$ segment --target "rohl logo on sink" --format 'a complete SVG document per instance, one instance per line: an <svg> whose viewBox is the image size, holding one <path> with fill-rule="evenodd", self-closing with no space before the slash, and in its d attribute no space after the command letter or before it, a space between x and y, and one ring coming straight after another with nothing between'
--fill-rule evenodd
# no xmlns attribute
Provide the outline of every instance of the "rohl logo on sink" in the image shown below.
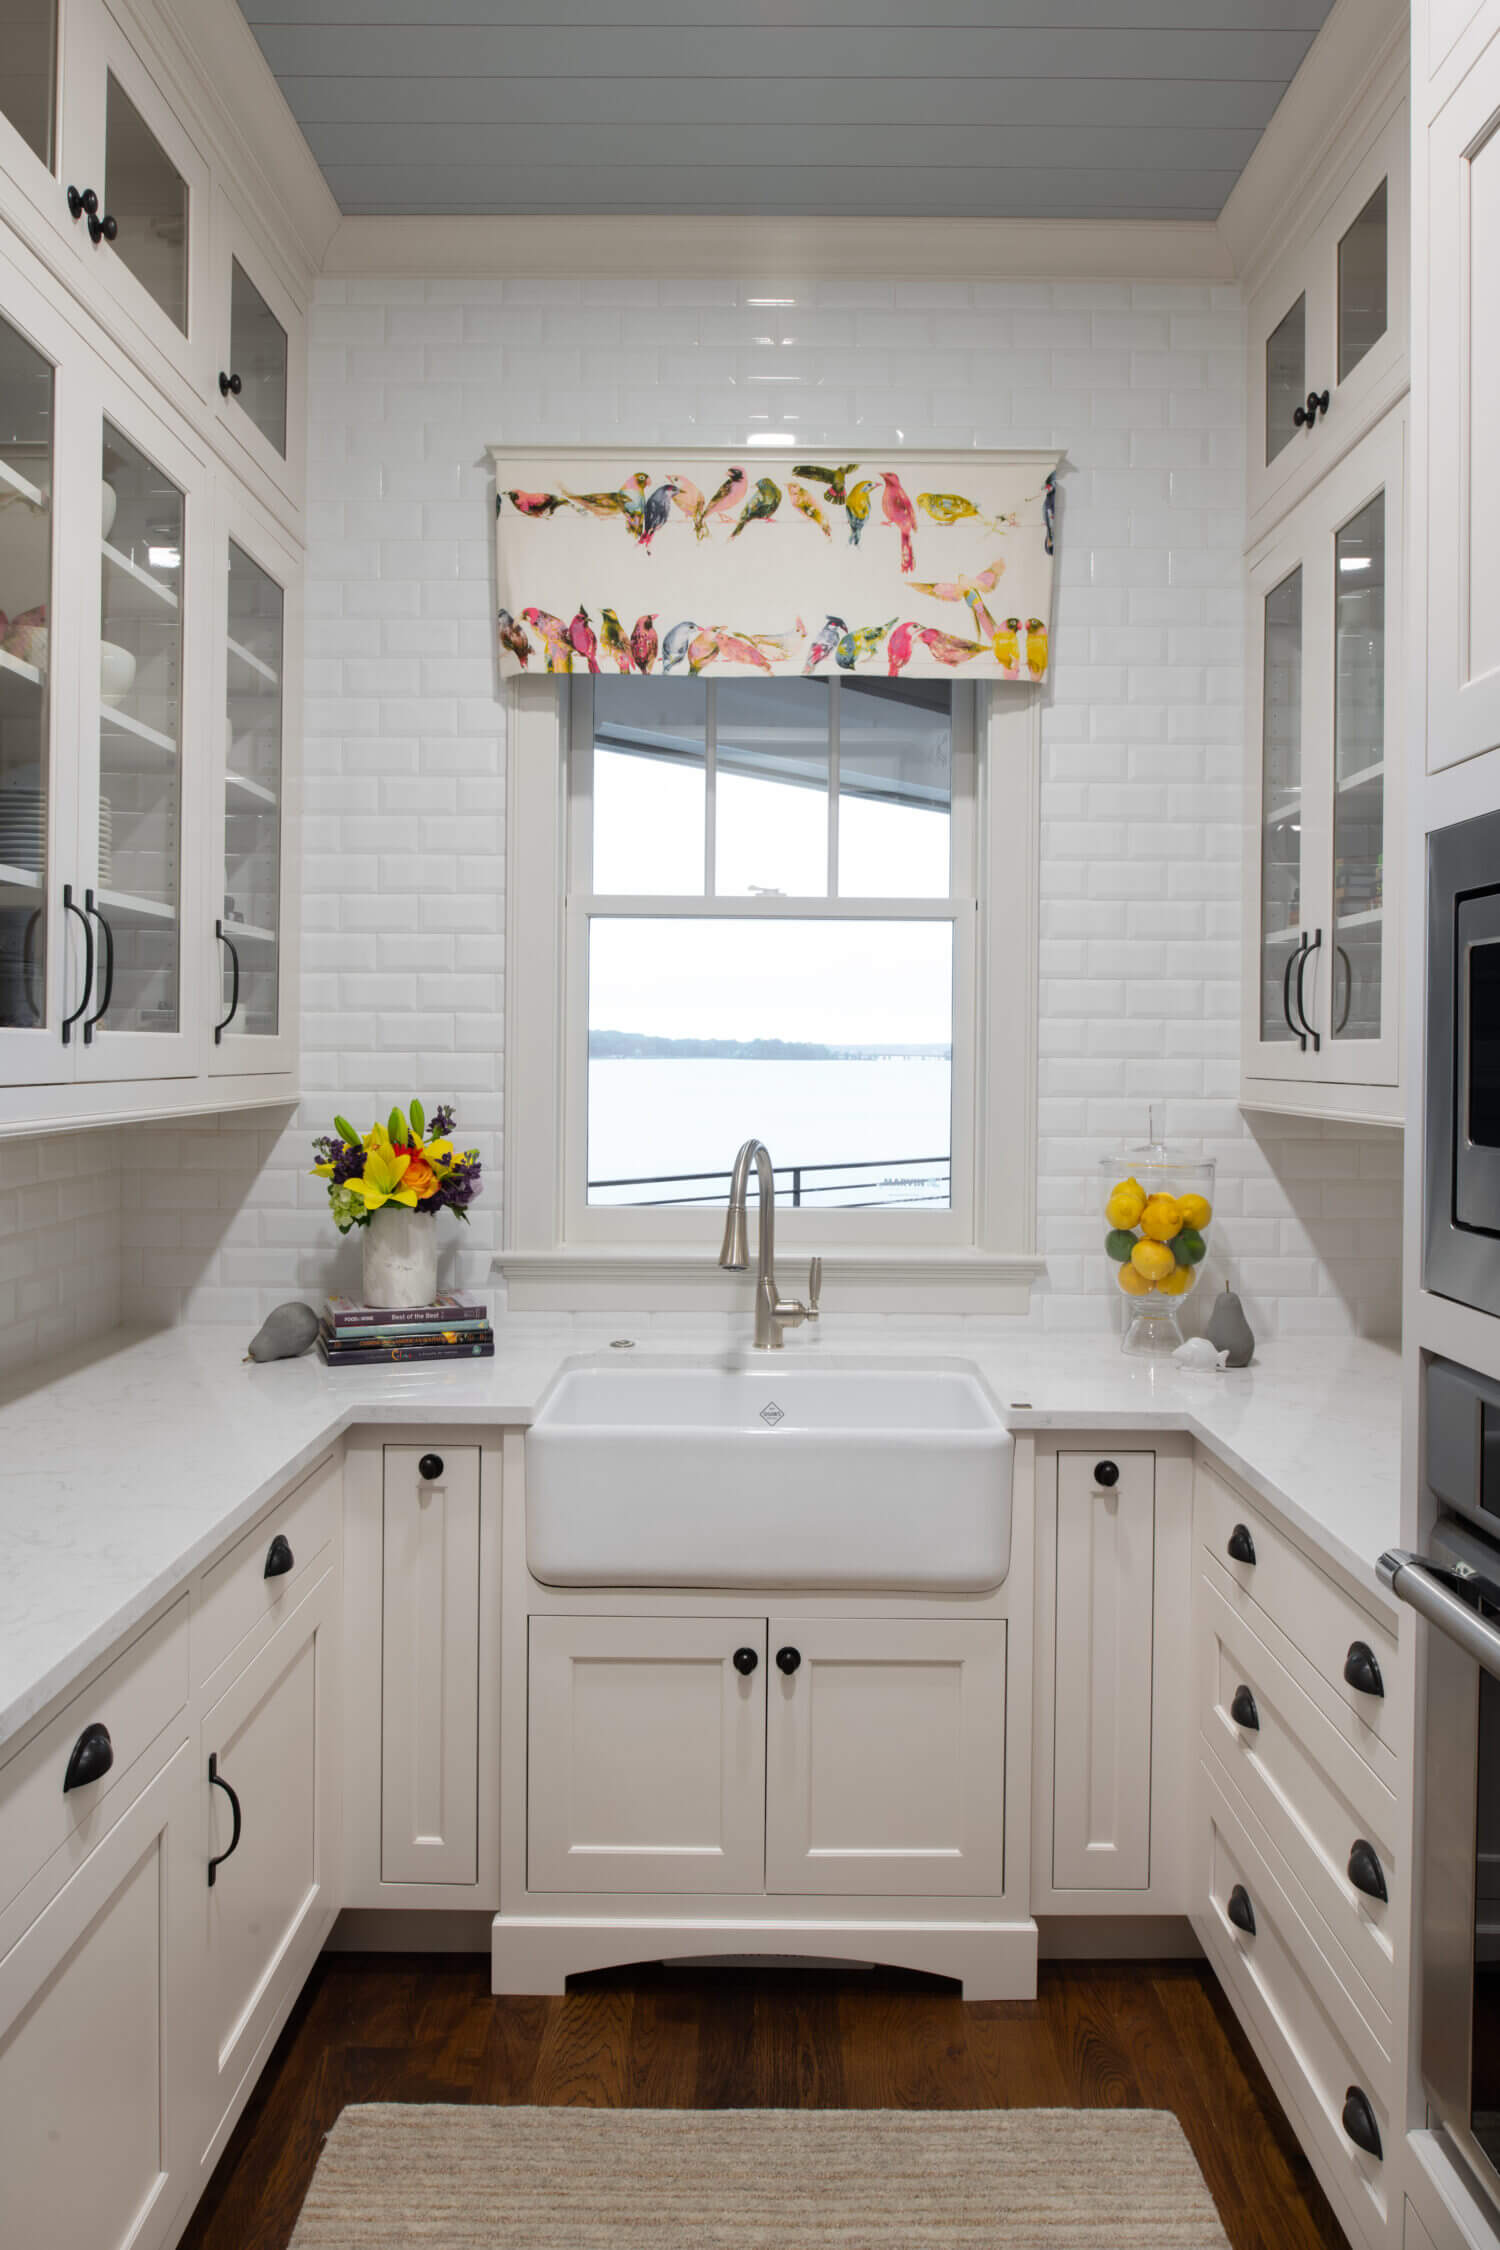
<svg viewBox="0 0 1500 2250"><path fill-rule="evenodd" d="M760 1411L760 1417L769 1427L773 1427L785 1418L783 1410L773 1401L767 1403Z"/></svg>

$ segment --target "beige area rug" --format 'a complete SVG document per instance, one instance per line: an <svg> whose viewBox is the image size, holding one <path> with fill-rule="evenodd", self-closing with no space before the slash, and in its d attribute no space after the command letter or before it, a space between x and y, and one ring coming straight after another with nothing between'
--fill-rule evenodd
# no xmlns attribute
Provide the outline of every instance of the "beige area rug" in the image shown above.
<svg viewBox="0 0 1500 2250"><path fill-rule="evenodd" d="M373 2104L346 2108L330 2133L295 2231L291 2250L743 2250L1105 2250L1229 2250L1210 2194L1176 2118L1168 2112L1057 2109L967 2112L602 2110Z"/></svg>

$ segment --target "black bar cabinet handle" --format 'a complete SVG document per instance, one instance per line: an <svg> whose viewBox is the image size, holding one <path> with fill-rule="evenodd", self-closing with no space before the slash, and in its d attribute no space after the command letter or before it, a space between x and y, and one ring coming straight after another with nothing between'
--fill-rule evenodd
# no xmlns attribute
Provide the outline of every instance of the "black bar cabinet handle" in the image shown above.
<svg viewBox="0 0 1500 2250"><path fill-rule="evenodd" d="M1257 1705L1253 1693L1247 1684L1241 1683L1236 1689L1230 1703L1230 1715L1236 1725L1247 1731L1259 1731L1260 1723Z"/></svg>
<svg viewBox="0 0 1500 2250"><path fill-rule="evenodd" d="M284 1534L278 1533L273 1537L268 1549L264 1567L264 1579L270 1579L290 1573L294 1567L294 1554Z"/></svg>
<svg viewBox="0 0 1500 2250"><path fill-rule="evenodd" d="M1289 950L1284 972L1282 997L1284 1018L1288 1029L1298 1041L1301 1050L1305 1051L1307 1043L1307 1033L1299 1028L1292 1015L1291 1006L1291 982L1298 963L1307 944L1306 932L1302 931L1300 945L1295 949Z"/></svg>
<svg viewBox="0 0 1500 2250"><path fill-rule="evenodd" d="M1256 1922L1253 1907L1248 1893L1243 1885L1236 1884L1230 1892L1225 1911L1230 1922L1244 1934L1253 1937L1256 1933Z"/></svg>
<svg viewBox="0 0 1500 2250"><path fill-rule="evenodd" d="M793 1646L784 1646L776 1652L776 1664L783 1674L789 1676L795 1673L801 1665L802 1659L801 1652Z"/></svg>
<svg viewBox="0 0 1500 2250"><path fill-rule="evenodd" d="M99 922L101 935L99 958L103 964L102 979L103 990L98 1006L82 1025L84 1044L91 1044L95 1027L106 1014L111 1003L114 977L115 953L112 928L106 916L96 903L92 888L85 891L85 912Z"/></svg>
<svg viewBox="0 0 1500 2250"><path fill-rule="evenodd" d="M1227 1542L1227 1552L1230 1558L1247 1565L1254 1565L1257 1559L1253 1539L1248 1526L1238 1522L1233 1528Z"/></svg>
<svg viewBox="0 0 1500 2250"><path fill-rule="evenodd" d="M112 1742L107 1726L101 1722L95 1722L84 1729L73 1748L65 1771L63 1793L92 1784L110 1771L114 1762Z"/></svg>
<svg viewBox="0 0 1500 2250"><path fill-rule="evenodd" d="M87 1012L93 984L95 964L93 926L88 914L74 901L71 884L65 884L63 891L64 910L77 916L83 924L85 947L85 959L82 996L78 1006L72 1014L63 1018L61 1026L61 1039L65 1046L71 1044L72 1029Z"/></svg>
<svg viewBox="0 0 1500 2250"><path fill-rule="evenodd" d="M1382 1699L1384 1695L1383 1675L1374 1652L1363 1640L1356 1640L1349 1645L1343 1669L1343 1677L1346 1683L1361 1693Z"/></svg>
<svg viewBox="0 0 1500 2250"><path fill-rule="evenodd" d="M1342 2112L1343 2129L1351 2141L1364 2152L1377 2159L1383 2158L1383 2146L1377 2122L1367 2095L1356 2085L1347 2090Z"/></svg>
<svg viewBox="0 0 1500 2250"><path fill-rule="evenodd" d="M758 1668L758 1653L753 1647L745 1646L734 1651L732 1660L735 1670L743 1677L748 1677Z"/></svg>
<svg viewBox="0 0 1500 2250"><path fill-rule="evenodd" d="M241 1807L237 1794L229 1782L219 1774L217 1753L211 1753L208 1762L208 1778L210 1785L222 1789L229 1798L233 1819L231 1840L226 1850L209 1860L207 1872L208 1887L215 1887L217 1868L235 1854L240 1842L242 1823Z"/></svg>
<svg viewBox="0 0 1500 2250"><path fill-rule="evenodd" d="M1316 952L1320 950L1323 940L1322 928L1316 928L1310 943L1306 943L1296 957L1295 1003L1297 1015L1311 1042L1314 1054L1321 1050L1321 1034L1309 1024L1305 1006L1304 991L1306 968Z"/></svg>
<svg viewBox="0 0 1500 2250"><path fill-rule="evenodd" d="M1366 1838L1356 1838L1352 1846L1347 1867L1348 1878L1352 1886L1363 1894L1381 1902L1387 1902L1389 1894L1382 1864L1374 1845Z"/></svg>
<svg viewBox="0 0 1500 2250"><path fill-rule="evenodd" d="M231 997L228 1011L214 1027L213 1036L215 1045L221 1043L223 1034L237 1014L240 996L240 963L237 948L226 933L222 919L217 919L215 925L216 939L224 945L229 954L232 973Z"/></svg>

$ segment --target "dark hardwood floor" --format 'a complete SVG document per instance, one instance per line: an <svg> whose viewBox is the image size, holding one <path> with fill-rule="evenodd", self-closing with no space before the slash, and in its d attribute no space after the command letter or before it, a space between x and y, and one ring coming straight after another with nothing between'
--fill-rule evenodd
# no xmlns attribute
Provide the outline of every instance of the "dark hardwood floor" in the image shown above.
<svg viewBox="0 0 1500 2250"><path fill-rule="evenodd" d="M1347 2250L1342 2233L1212 1975L1198 1964L1042 1966L1038 2000L964 2006L954 1986L902 1972L638 1968L580 1978L565 1999L492 1999L487 1956L326 1955L315 1970L185 2236L182 2250L285 2250L326 2133L345 2104L378 2101L704 2107L900 2107L1144 2106L1176 2112L1214 2195L1234 2250Z"/></svg>

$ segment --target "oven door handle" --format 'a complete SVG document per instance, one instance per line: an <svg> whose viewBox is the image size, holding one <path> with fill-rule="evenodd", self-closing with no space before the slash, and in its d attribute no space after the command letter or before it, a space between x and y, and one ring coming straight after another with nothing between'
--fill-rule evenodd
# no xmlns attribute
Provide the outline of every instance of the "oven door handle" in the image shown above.
<svg viewBox="0 0 1500 2250"><path fill-rule="evenodd" d="M1477 1573L1466 1574L1407 1550L1389 1550L1380 1556L1376 1573L1387 1587L1457 1645L1493 1677L1500 1680L1500 1630L1477 1613L1461 1589L1500 1609L1500 1586Z"/></svg>

